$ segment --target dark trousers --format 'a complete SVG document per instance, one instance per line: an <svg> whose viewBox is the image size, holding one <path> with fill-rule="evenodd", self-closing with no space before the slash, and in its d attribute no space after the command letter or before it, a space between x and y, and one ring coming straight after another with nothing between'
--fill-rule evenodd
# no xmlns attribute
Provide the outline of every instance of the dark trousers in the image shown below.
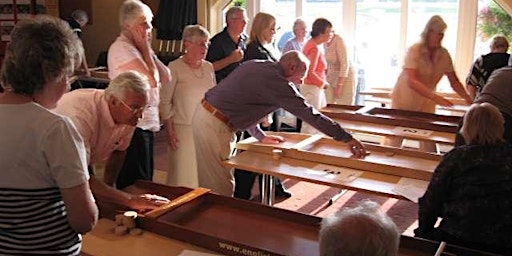
<svg viewBox="0 0 512 256"><path fill-rule="evenodd" d="M153 153L154 134L152 131L136 128L126 154L123 166L116 181L116 186L119 190L132 184L139 179L152 181L154 164Z"/></svg>
<svg viewBox="0 0 512 256"><path fill-rule="evenodd" d="M237 198L249 200L251 195L252 188L256 177L259 177L260 189L261 192L261 184L262 174L255 173L248 171L239 169L235 169L234 172L235 185L233 197ZM278 131L278 123L279 125L277 111L273 112L273 122L267 130L274 131ZM276 179L276 191L284 189L283 185L279 179ZM239 140L248 138L251 136L246 132L242 133Z"/></svg>

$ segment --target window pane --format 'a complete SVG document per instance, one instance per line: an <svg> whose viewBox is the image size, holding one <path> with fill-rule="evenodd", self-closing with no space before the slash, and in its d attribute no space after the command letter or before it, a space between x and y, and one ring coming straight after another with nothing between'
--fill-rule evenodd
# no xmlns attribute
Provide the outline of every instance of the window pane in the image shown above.
<svg viewBox="0 0 512 256"><path fill-rule="evenodd" d="M508 20L504 19L498 19L496 16L497 13L501 13L506 16L506 11L501 8L495 1L489 0L478 0L478 18L477 35L475 38L475 43L474 60L481 55L486 54L490 52L489 44L492 37L497 34L502 34L508 37L509 42L512 36L508 31L510 31L510 17Z"/></svg>
<svg viewBox="0 0 512 256"><path fill-rule="evenodd" d="M292 29L293 23L298 15L295 13L296 7L296 0L261 0L261 11L269 13L275 16L277 21L277 26L281 28L280 30L276 32L276 39L278 47L282 47L287 40L293 36ZM313 22L317 18L322 17L327 19L333 23L334 29L340 31L342 27L342 0L306 0L302 7L302 18L305 20L309 30Z"/></svg>
<svg viewBox="0 0 512 256"><path fill-rule="evenodd" d="M292 28L296 17L295 12L296 7L295 0L289 0L285 1L281 0L261 0L261 11L271 14L276 18L276 28L280 28L276 32L275 36L276 44L281 51L282 48L287 40L293 37Z"/></svg>
<svg viewBox="0 0 512 256"><path fill-rule="evenodd" d="M360 90L375 88L392 88L394 85L401 67L397 58L399 51L400 29L400 13L401 3L398 1L381 1L365 0L356 2L355 53L355 61L358 72L358 86Z"/></svg>
<svg viewBox="0 0 512 256"><path fill-rule="evenodd" d="M342 0L306 0L306 1L303 7L303 17L310 28L315 19L322 17L328 19L333 25L334 30L340 31L342 27Z"/></svg>

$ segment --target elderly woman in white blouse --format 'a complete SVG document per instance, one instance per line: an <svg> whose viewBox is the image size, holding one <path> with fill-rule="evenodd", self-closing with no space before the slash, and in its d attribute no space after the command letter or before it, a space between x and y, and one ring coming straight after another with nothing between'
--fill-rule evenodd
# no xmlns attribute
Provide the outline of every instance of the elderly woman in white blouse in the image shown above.
<svg viewBox="0 0 512 256"><path fill-rule="evenodd" d="M192 131L192 118L196 108L200 103L206 91L216 84L214 70L212 64L205 59L209 44L209 32L203 27L199 25L189 25L184 29L182 38L185 54L179 58L171 62L168 66L171 72L172 82L166 86L162 84L161 93L160 111L164 126L167 135L169 148L169 164L167 180L167 184L177 186L198 187L197 169L193 136Z"/></svg>
<svg viewBox="0 0 512 256"><path fill-rule="evenodd" d="M329 86L325 91L327 103L332 103L348 105L354 104L354 96L355 86L354 71L348 56L346 44L340 35L334 34L332 39L325 44L325 56L327 63L327 79Z"/></svg>

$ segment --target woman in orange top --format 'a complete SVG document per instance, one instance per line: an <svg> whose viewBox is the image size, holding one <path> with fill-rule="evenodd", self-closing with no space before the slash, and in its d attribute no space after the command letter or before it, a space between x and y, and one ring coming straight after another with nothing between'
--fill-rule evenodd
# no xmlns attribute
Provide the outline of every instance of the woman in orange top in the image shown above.
<svg viewBox="0 0 512 256"><path fill-rule="evenodd" d="M300 88L300 92L306 99L308 103L312 105L317 109L321 109L327 105L324 88L328 86L326 78L326 70L327 66L323 44L329 41L333 34L332 27L332 23L326 19L322 18L317 18L312 25L311 38L304 46L302 50L309 60L310 64L309 69L303 83ZM301 132L313 134L319 132L309 124L303 123L301 130Z"/></svg>

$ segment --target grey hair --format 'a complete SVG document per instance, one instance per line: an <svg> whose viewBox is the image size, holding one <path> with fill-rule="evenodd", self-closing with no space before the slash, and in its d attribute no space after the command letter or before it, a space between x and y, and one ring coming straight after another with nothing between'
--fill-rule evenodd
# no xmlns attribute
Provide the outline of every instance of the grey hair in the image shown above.
<svg viewBox="0 0 512 256"><path fill-rule="evenodd" d="M77 9L78 10L74 10L71 14L71 17L76 20L78 21L82 21L83 23L87 23L89 19L89 17L87 13L83 10Z"/></svg>
<svg viewBox="0 0 512 256"><path fill-rule="evenodd" d="M398 251L399 241L400 235L394 222L382 211L377 203L367 200L363 200L354 208L347 208L322 220L320 234L320 256L395 256Z"/></svg>
<svg viewBox="0 0 512 256"><path fill-rule="evenodd" d="M127 92L133 92L140 95L146 95L150 89L149 81L146 76L136 71L128 71L121 73L112 80L109 85L105 90L105 94L107 98L114 97L121 100L124 100Z"/></svg>
<svg viewBox="0 0 512 256"><path fill-rule="evenodd" d="M209 32L203 27L200 25L187 25L184 29L182 36L183 41L195 42L198 38L201 39L206 39L208 40L210 36Z"/></svg>
<svg viewBox="0 0 512 256"><path fill-rule="evenodd" d="M230 7L226 13L225 18L227 23L228 18L229 19L235 18L234 17L234 15L240 12L241 12L245 13L246 11L245 9L239 6L232 6L234 7Z"/></svg>
<svg viewBox="0 0 512 256"><path fill-rule="evenodd" d="M20 95L32 96L37 92L43 89L49 81L57 81L65 78L65 76L73 74L74 70L81 62L81 57L83 53L82 43L66 22L57 18L45 15L38 15L33 18L24 19L17 24L11 34L11 40L6 49L6 54L2 66L0 77L4 89L8 90Z"/></svg>
<svg viewBox="0 0 512 256"><path fill-rule="evenodd" d="M485 145L495 145L505 141L503 137L504 133L504 118L500 111L492 104L485 102L480 104L476 103L472 104L464 116L461 131L463 137L464 137L466 144Z"/></svg>
<svg viewBox="0 0 512 256"><path fill-rule="evenodd" d="M509 47L509 43L507 39L504 35L496 35L491 39L490 46L491 51L499 50L500 49L504 49L506 53Z"/></svg>
<svg viewBox="0 0 512 256"><path fill-rule="evenodd" d="M294 22L293 24L293 28L292 29L294 33L295 31L299 25L303 24L307 26L306 22L302 18L297 18Z"/></svg>
<svg viewBox="0 0 512 256"><path fill-rule="evenodd" d="M422 44L427 42L427 37L430 31L431 32L440 33L444 33L447 27L447 25L442 18L438 15L435 15L430 18L421 34L421 40Z"/></svg>
<svg viewBox="0 0 512 256"><path fill-rule="evenodd" d="M148 19L148 20L152 20L153 18L153 14L149 6L138 0L127 0L125 1L124 1L119 11L119 23L122 28L125 23L132 23L137 20L136 19L142 15Z"/></svg>

